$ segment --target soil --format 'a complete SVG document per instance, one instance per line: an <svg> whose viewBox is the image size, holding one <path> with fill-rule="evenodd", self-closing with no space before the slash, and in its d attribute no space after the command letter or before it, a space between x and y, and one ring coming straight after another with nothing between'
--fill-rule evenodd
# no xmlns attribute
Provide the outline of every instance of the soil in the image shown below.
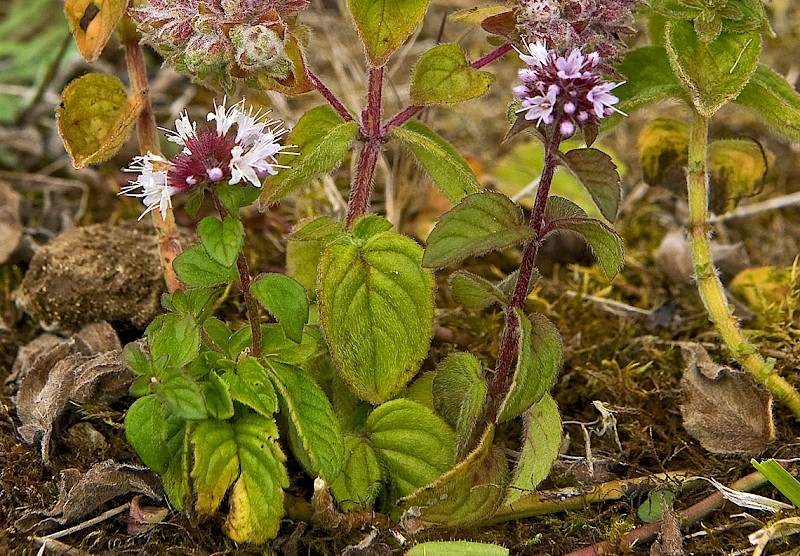
<svg viewBox="0 0 800 556"><path fill-rule="evenodd" d="M729 484L752 472L749 455L718 456L705 449L683 428L681 382L686 364L680 352L683 342L700 342L717 363L733 364L709 323L683 259L681 241L656 256L665 235L685 227L685 198L678 189L644 185L635 145L642 126L653 117L686 116L676 104L639 110L602 140L625 165L625 201L616 227L626 242L625 268L610 286L580 243L554 241L543 254L542 274L526 309L543 313L557 324L565 343L565 362L553 392L565 423L563 452L542 490L550 491L679 471ZM0 379L7 379L19 349L47 328L66 335L94 320L110 320L124 342L135 340L156 313L162 287L151 234L122 223L135 220L141 207L133 200L115 197L126 178L120 171L137 152L133 140L110 161L92 170L73 171L55 135L54 98L70 79L87 68L70 55L20 129L18 139L33 136L45 146L41 152L3 142L2 177L20 195L19 215L2 216L15 224L10 236L27 245L9 252L0 269ZM0 554L35 554L41 546L13 524L28 512L49 509L58 497L60 472L74 467L82 472L107 459L134 465L141 464L126 442L121 424L131 399L70 407L54 432L49 465L43 466L38 449L21 441L11 386L0 393ZM352 548L371 534L369 524L345 533L287 518L278 537L270 547L236 546L222 534L222 516L208 518L171 512L156 527L137 535L127 534L127 512L62 538L61 554L130 555L311 555L402 554L400 527L382 527L367 548ZM583 508L483 527L420 533L407 540L464 539L502 544L516 555L562 555L604 540L615 540L642 524L637 514L650 489L629 489L619 498ZM495 63L498 79L487 96L458 107L428 109L420 116L462 152L488 187L498 187L493 166L517 144L502 143L515 65ZM790 267L800 253L800 211L790 207L721 222L713 227L716 242L735 247L731 275L746 267ZM403 232L420 238L446 207L409 158L390 147L378 169L373 210L388 215ZM314 69L349 106L360 106L364 92L361 55L339 3L326 2L303 15L322 56L311 56ZM757 349L776 359L776 370L800 389L800 316L786 305L800 290L795 282L779 298L733 299ZM310 188L269 212L250 211L245 220L249 235L247 250L253 273L283 268L286 228L307 215L337 212L322 185ZM423 373L460 346L488 359L495 357L503 317L498 311L470 312L458 307L447 286L447 272L441 272L437 304L437 335ZM741 201L742 206L800 191L800 154L742 110L726 107L712 122L713 137L749 137L774 154L774 162L758 193ZM777 517L727 504L684 532L683 551L697 555L747 554L752 548L746 536ZM169 70L159 70L157 57L148 51L156 118L167 127L187 101L190 114L207 111L212 95ZM424 27L393 63L385 109L390 114L407 102L407 72L420 53L435 44L442 18L455 2L434 4ZM800 428L790 412L776 402L773 409L775 437L757 459L800 457ZM766 46L764 59L782 73L797 77L796 55L800 37L782 26L786 33ZM313 94L287 100L273 93L249 96L269 106L291 126L305 109L322 102ZM520 254L514 251L468 262L468 269L489 278L501 278L518 267ZM461 43L472 60L490 48L481 31L447 23L442 40ZM715 492L706 482L687 487L663 485L675 491L674 507L680 511ZM120 51L108 47L102 59L105 71L125 75ZM308 499L312 482L294 465L292 495ZM789 537L771 542L768 554L797 554L797 541ZM617 427L604 433L596 400L613 413ZM332 177L340 194L347 197L347 163ZM244 320L243 308L234 299L224 306L231 321ZM799 8L776 3L782 18L800 18ZM129 495L106 503L86 519L131 500ZM650 555L649 544L625 549L625 554ZM765 486L757 494L784 500L774 488ZM512 439L519 431L510 426L499 432ZM177 206L180 225L193 225ZM75 210L75 190L81 189L81 210ZM796 510L782 512L779 517L800 516ZM61 234L75 224L83 228ZM78 285L87 292L78 300ZM383 187L391 176L393 189Z"/></svg>

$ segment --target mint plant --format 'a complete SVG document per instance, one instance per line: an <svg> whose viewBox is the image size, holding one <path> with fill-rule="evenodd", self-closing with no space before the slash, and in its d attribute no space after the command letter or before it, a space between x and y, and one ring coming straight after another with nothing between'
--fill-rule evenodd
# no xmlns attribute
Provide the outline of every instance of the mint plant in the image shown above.
<svg viewBox="0 0 800 556"><path fill-rule="evenodd" d="M734 159L748 155L736 141L708 141L709 122L725 104L734 103L754 111L769 128L793 140L800 138L800 95L774 71L759 62L764 36L772 34L762 3L754 0L731 0L709 3L692 0L647 0L652 45L628 52L618 69L628 76L628 83L616 90L624 109L631 110L652 102L668 98L680 99L689 108L691 116L688 128L680 122L659 122L657 128L677 130L678 144L685 144L687 165L687 187L690 216L689 228L698 290L710 319L732 357L800 419L800 393L784 378L774 371L774 359L765 359L742 332L729 304L710 254L709 237L709 161L712 154L726 153ZM674 144L661 146L661 153L673 148ZM658 155L658 147L647 156Z"/></svg>

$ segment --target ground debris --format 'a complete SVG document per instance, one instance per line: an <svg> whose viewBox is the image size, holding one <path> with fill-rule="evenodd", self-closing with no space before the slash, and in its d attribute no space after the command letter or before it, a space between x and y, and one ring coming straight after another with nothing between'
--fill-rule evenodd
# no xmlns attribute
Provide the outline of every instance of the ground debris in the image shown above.
<svg viewBox="0 0 800 556"><path fill-rule="evenodd" d="M18 387L14 402L21 425L16 431L29 444L39 444L42 459L45 464L49 463L49 453L50 439L58 419L65 411L70 400L79 403L95 402L106 403L113 401L125 394L134 376L124 365L121 358L121 344L114 329L106 322L88 325L70 340L47 334L43 335L21 349L8 382Z"/></svg>
<svg viewBox="0 0 800 556"><path fill-rule="evenodd" d="M715 363L704 347L698 344L683 344L681 350L686 366L681 383L683 402L680 407L685 429L708 451L723 455L759 455L774 437L771 394L757 385L749 374Z"/></svg>
<svg viewBox="0 0 800 556"><path fill-rule="evenodd" d="M112 499L132 492L144 495L158 501L163 499L163 489L157 475L147 469L117 463L111 460L95 464L88 472L82 474L79 470L72 468L62 471L58 499L54 506L45 511L30 511L14 522L15 529L25 532L45 530L75 522L92 512L100 506Z"/></svg>

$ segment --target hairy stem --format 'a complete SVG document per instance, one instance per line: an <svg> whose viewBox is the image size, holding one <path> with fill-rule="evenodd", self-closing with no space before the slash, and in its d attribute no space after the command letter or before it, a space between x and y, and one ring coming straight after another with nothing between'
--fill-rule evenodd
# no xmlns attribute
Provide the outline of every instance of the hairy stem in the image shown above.
<svg viewBox="0 0 800 556"><path fill-rule="evenodd" d="M252 333L252 355L257 358L261 357L262 352L261 343L260 321L258 303L251 293L250 288L252 279L244 252L240 251L237 256L236 265L240 283L240 287L244 297L246 310ZM229 213L222 204L214 191L211 191L211 195L221 220L224 220Z"/></svg>
<svg viewBox="0 0 800 556"><path fill-rule="evenodd" d="M605 541L572 552L567 556L600 556L606 554L618 553L620 550L634 546L640 546L655 539L661 529L662 520L648 523L628 533L617 543ZM725 500L721 492L717 491L686 509L676 513L683 529L705 517L722 506ZM750 492L766 484L768 480L759 472L754 472L731 484L730 488L744 492Z"/></svg>
<svg viewBox="0 0 800 556"><path fill-rule="evenodd" d="M148 92L148 79L138 33L133 23L128 16L124 16L122 21L118 27L124 49L127 68L133 95L142 95L143 107L137 122L137 130L140 152L143 156L148 153L161 154L161 149L152 106ZM159 253L167 289L171 293L184 287L178 278L172 266L173 261L182 250L172 209L168 208L163 218L159 210L151 210L153 224L157 233Z"/></svg>
<svg viewBox="0 0 800 556"><path fill-rule="evenodd" d="M358 156L356 171L353 177L349 199L346 222L347 228L351 228L356 219L364 215L368 211L372 189L372 182L379 153L384 139L381 128L381 107L384 67L379 66L370 68L368 90L366 106L362 112L362 130L364 145Z"/></svg>
<svg viewBox="0 0 800 556"><path fill-rule="evenodd" d="M412 104L401 111L384 124L383 129L385 133L393 127L402 125L425 107L420 105ZM471 63L469 67L473 69L479 69L492 62L500 58L513 48L511 41L501 45L492 51L475 61Z"/></svg>
<svg viewBox="0 0 800 556"><path fill-rule="evenodd" d="M530 224L535 236L525 246L521 263L510 306L505 309L505 325L501 341L494 377L489 390L491 402L488 418L491 422L496 418L501 404L507 394L511 378L510 372L517 339L520 332L520 323L515 309L522 309L527 296L539 248L543 240L544 214L554 173L558 163L556 154L561 141L559 130L559 121L550 127L552 131L546 142L544 164L533 208Z"/></svg>
<svg viewBox="0 0 800 556"><path fill-rule="evenodd" d="M708 141L708 119L693 110L688 157L687 182L690 218L689 228L698 290L709 317L721 338L737 362L770 390L776 398L790 408L796 418L800 420L800 395L794 387L774 370L774 365L764 360L753 344L749 343L741 331L738 319L733 314L710 254L709 236L710 230L708 209L709 193L709 182L706 164Z"/></svg>
<svg viewBox="0 0 800 556"><path fill-rule="evenodd" d="M353 117L341 102L325 84L309 69L307 69L307 75L318 91L342 118L346 121L354 121Z"/></svg>

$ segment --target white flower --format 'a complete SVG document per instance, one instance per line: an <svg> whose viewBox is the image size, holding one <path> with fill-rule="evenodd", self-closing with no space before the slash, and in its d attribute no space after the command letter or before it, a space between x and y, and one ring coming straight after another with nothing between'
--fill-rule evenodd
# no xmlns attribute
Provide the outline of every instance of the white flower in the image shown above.
<svg viewBox="0 0 800 556"><path fill-rule="evenodd" d="M224 97L221 105L217 105L215 99L214 104L214 112L210 112L207 116L207 121L216 120L216 131L218 135L222 136L226 135L232 125L237 122L237 119L240 113L239 107L244 105L244 100L243 100L227 109L224 107L228 97Z"/></svg>
<svg viewBox="0 0 800 556"><path fill-rule="evenodd" d="M541 67L546 61L549 55L547 48L541 42L537 41L536 43L524 43L531 55L527 55L520 52L519 56L522 61L532 67Z"/></svg>
<svg viewBox="0 0 800 556"><path fill-rule="evenodd" d="M619 102L619 98L609 93L612 90L623 83L618 83L604 82L592 88L586 95L587 100L593 104L593 109L598 118L602 118L610 114L615 111L623 115L627 115L616 108L613 105Z"/></svg>
<svg viewBox="0 0 800 556"><path fill-rule="evenodd" d="M168 130L164 130L168 135L168 141L175 143L186 148L186 142L192 138L196 138L196 123L190 120L186 111L184 111L175 122L176 131Z"/></svg>
<svg viewBox="0 0 800 556"><path fill-rule="evenodd" d="M584 65L585 59L578 49L573 49L567 58L558 57L555 62L558 77L565 79L576 79L582 77L582 69Z"/></svg>
<svg viewBox="0 0 800 556"><path fill-rule="evenodd" d="M546 125L553 122L552 113L557 100L557 96L559 92L559 87L551 84L545 96L535 96L524 99L521 104L522 108L516 112L526 112L524 116L526 120L533 120L538 118L537 125L540 125L543 121Z"/></svg>
<svg viewBox="0 0 800 556"><path fill-rule="evenodd" d="M144 156L136 157L130 167L124 170L128 172L136 172L140 173L137 179L121 189L120 194L142 199L143 204L147 207L139 218L140 219L153 210L159 210L162 218L166 218L167 210L172 207L171 202L171 196L178 190L168 185L167 180L167 174L171 163L163 157L149 153Z"/></svg>

